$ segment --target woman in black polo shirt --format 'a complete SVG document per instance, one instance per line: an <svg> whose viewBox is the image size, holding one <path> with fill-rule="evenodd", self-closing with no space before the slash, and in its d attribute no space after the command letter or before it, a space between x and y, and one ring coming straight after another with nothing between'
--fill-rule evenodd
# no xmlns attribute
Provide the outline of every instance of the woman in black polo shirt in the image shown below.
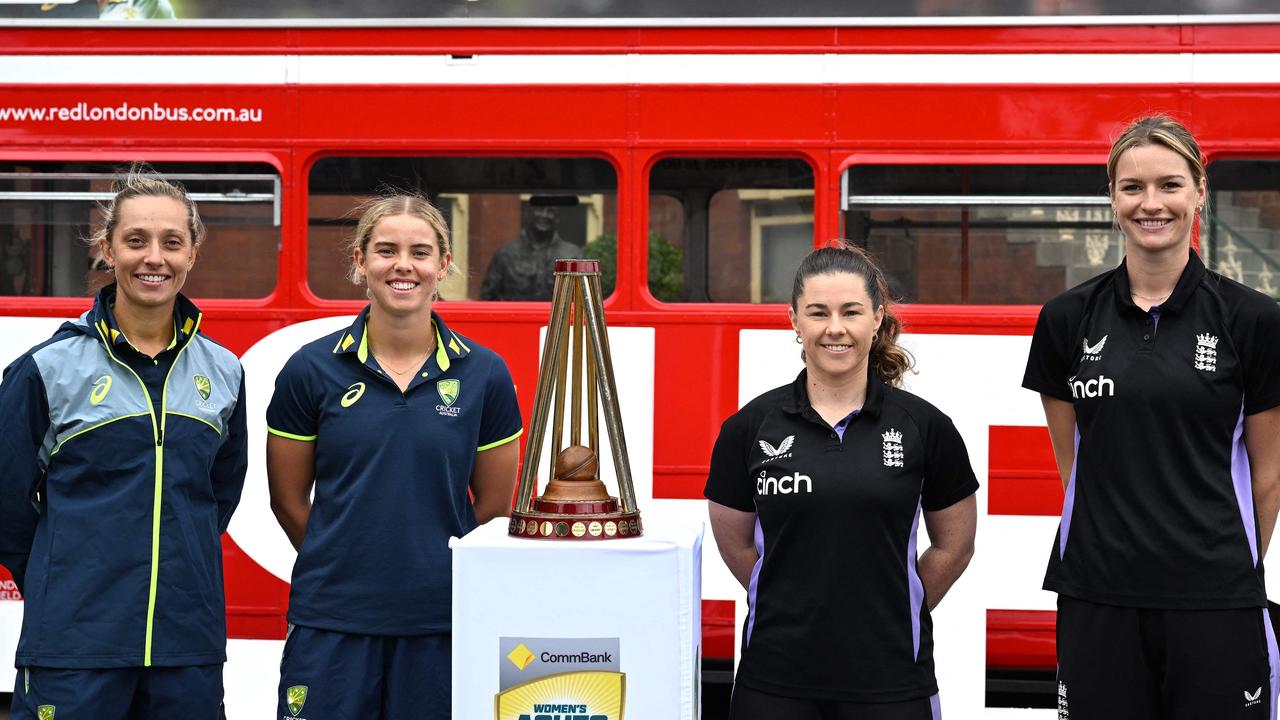
<svg viewBox="0 0 1280 720"><path fill-rule="evenodd" d="M963 441L949 419L930 404L898 387L911 365L910 356L895 343L901 326L891 310L882 272L860 249L828 246L811 252L797 270L789 314L806 367L793 382L761 395L725 421L714 448L706 490L713 530L723 560L748 592L749 610L730 714L732 719L819 718L826 720L927 720L940 715L933 665L930 611L964 570L973 552L976 482ZM932 546L917 558L916 533L922 512Z"/></svg>
<svg viewBox="0 0 1280 720"><path fill-rule="evenodd" d="M1067 497L1043 587L1058 592L1058 699L1061 716L1077 720L1096 718L1275 718L1277 652L1267 610L1261 563L1280 502L1280 311L1272 299L1205 268L1190 242L1207 193L1201 149L1184 126L1160 115L1132 123L1112 146L1107 167L1114 217L1126 240L1126 259L1117 267L1047 302L1037 322L1023 385L1040 393Z"/></svg>

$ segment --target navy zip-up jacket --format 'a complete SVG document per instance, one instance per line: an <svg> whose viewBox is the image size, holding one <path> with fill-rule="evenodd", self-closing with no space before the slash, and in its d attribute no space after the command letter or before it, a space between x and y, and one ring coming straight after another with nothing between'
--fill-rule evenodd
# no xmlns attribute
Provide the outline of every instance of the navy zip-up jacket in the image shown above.
<svg viewBox="0 0 1280 720"><path fill-rule="evenodd" d="M153 359L135 351L118 327L111 311L115 285L101 290L91 310L9 365L0 384L0 562L10 570L25 599L23 626L17 652L17 667L91 668L198 665L224 663L226 639L221 536L239 499L248 462L243 371L236 356L199 333L200 313L184 296L177 296L174 343Z"/></svg>

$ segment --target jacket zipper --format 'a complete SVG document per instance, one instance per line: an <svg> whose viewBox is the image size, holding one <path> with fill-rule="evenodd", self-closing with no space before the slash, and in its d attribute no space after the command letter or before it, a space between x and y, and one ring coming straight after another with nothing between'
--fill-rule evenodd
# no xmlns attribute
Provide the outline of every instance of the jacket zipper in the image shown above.
<svg viewBox="0 0 1280 720"><path fill-rule="evenodd" d="M153 428L153 437L155 441L155 467L153 489L151 560L144 651L144 667L152 666L152 648L158 576L163 477L163 447L166 418L167 387L171 375L188 343L183 344L166 374L162 389L160 416L157 423L155 407L146 384L131 366L116 357L107 338L99 328L98 332L110 358L130 372L139 383L146 400ZM200 324L197 318L196 328Z"/></svg>

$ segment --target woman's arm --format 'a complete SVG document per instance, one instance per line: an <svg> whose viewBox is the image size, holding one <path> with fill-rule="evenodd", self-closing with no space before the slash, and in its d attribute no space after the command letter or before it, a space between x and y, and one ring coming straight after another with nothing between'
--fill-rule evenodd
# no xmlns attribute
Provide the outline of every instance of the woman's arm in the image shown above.
<svg viewBox="0 0 1280 720"><path fill-rule="evenodd" d="M516 482L516 472L519 459L519 442L513 440L477 453L470 481L474 510L478 523L483 524L495 518L509 516Z"/></svg>
<svg viewBox="0 0 1280 720"><path fill-rule="evenodd" d="M303 541L311 507L311 493L314 483L315 443L311 441L302 441L269 434L267 440L266 464L272 511L294 547L298 549Z"/></svg>
<svg viewBox="0 0 1280 720"><path fill-rule="evenodd" d="M1262 412L1246 416L1244 420L1244 439L1250 467L1255 510L1259 525L1259 561L1264 557L1276 523L1277 513L1280 508L1280 406Z"/></svg>
<svg viewBox="0 0 1280 720"><path fill-rule="evenodd" d="M1048 426L1054 455L1064 490L1069 483L1070 475L1075 459L1075 425L1076 419L1073 404L1042 393L1041 398Z"/></svg>
<svg viewBox="0 0 1280 720"><path fill-rule="evenodd" d="M966 568L974 552L976 528L976 497L972 494L942 510L923 513L927 533L932 545L919 557L918 568L930 609L934 609Z"/></svg>
<svg viewBox="0 0 1280 720"><path fill-rule="evenodd" d="M744 589L748 588L752 572L759 557L754 541L755 527L757 517L756 513L737 510L708 500L711 527L721 556L727 567Z"/></svg>

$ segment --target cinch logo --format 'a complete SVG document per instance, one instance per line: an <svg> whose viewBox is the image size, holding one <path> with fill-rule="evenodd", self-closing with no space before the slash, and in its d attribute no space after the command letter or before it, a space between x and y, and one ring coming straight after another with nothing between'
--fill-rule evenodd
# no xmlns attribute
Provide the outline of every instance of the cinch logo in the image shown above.
<svg viewBox="0 0 1280 720"><path fill-rule="evenodd" d="M1085 360L1093 361L1097 361L1101 359L1101 352L1107 340L1108 336L1104 335L1104 337L1096 343L1096 345L1090 346L1087 337L1083 339L1083 356Z"/></svg>
<svg viewBox="0 0 1280 720"><path fill-rule="evenodd" d="M97 405L103 402L110 391L113 379L110 375L103 375L94 381L89 400L93 405Z"/></svg>
<svg viewBox="0 0 1280 720"><path fill-rule="evenodd" d="M797 473L790 475L785 475L779 478L769 477L765 471L761 471L756 483L756 490L758 495L811 493L811 477L803 474Z"/></svg>
<svg viewBox="0 0 1280 720"><path fill-rule="evenodd" d="M348 408L355 404L360 399L364 392L366 387L364 382L357 382L349 387L348 392L342 396L340 403L343 408Z"/></svg>
<svg viewBox="0 0 1280 720"><path fill-rule="evenodd" d="M1114 397L1115 392L1113 380L1101 375L1097 378L1084 381L1073 378L1069 379L1070 388L1074 399L1108 397Z"/></svg>
<svg viewBox="0 0 1280 720"><path fill-rule="evenodd" d="M794 443L794 435L786 436L776 448L768 442L763 440L758 441L759 446L766 456L764 462L771 462L771 461L790 457L789 451Z"/></svg>

